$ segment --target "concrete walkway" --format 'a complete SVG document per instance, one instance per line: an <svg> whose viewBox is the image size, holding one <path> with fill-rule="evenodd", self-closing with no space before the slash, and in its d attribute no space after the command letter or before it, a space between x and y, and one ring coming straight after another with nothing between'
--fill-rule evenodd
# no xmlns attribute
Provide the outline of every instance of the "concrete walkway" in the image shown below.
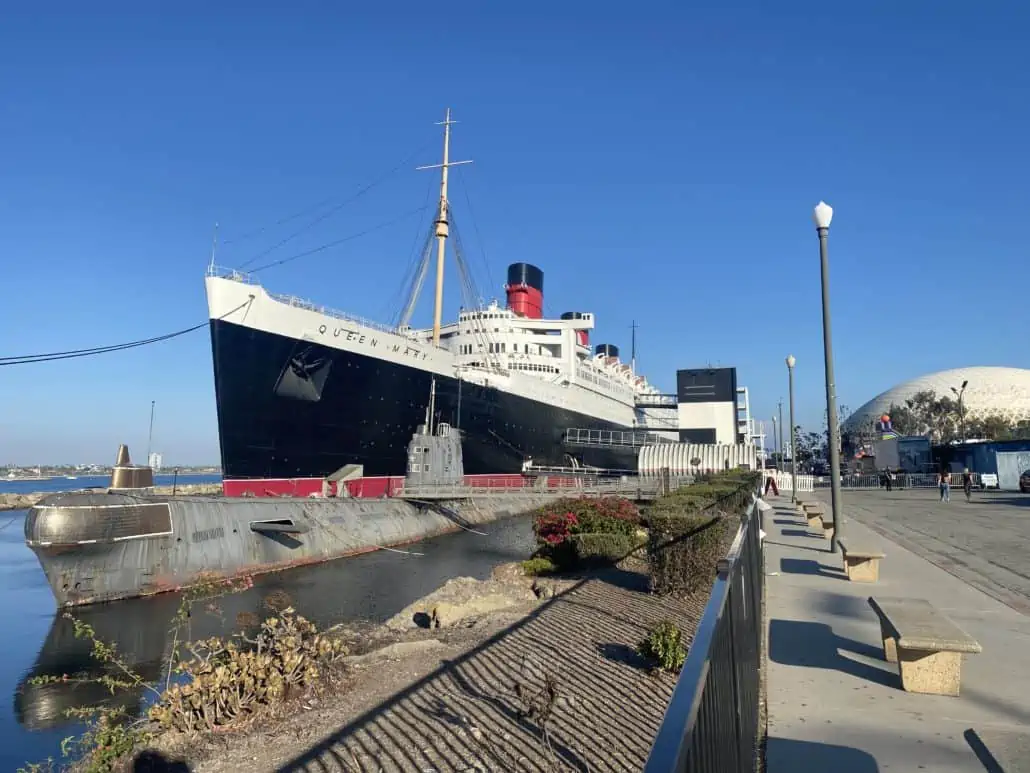
<svg viewBox="0 0 1030 773"><path fill-rule="evenodd" d="M841 570L841 556L829 553L829 543L796 515L788 496L768 498L774 509L765 513L768 635L768 773L831 771L835 773L874 773L878 771L985 771L966 739L967 730L995 732L1015 740L1018 734L1030 732L1030 618L848 516L844 527L851 542L880 546L887 555L880 567L880 582L873 584L850 583ZM983 654L964 657L960 698L902 692L896 666L884 662L878 623L866 600L870 596L926 598L982 644ZM871 497L852 509L860 517L878 509Z"/></svg>

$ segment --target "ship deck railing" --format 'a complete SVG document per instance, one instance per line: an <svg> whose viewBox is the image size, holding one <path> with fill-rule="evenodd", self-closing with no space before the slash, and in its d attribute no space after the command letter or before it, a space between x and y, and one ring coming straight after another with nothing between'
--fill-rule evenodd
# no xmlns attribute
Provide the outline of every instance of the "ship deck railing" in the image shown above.
<svg viewBox="0 0 1030 773"><path fill-rule="evenodd" d="M412 340L417 342L425 343L420 337L405 334L396 327L364 318L305 300L296 296L285 294L277 294L264 290L272 299L292 307L315 312L330 317ZM256 278L249 274L234 269L212 265L207 268L207 275L254 286L263 286Z"/></svg>
<svg viewBox="0 0 1030 773"><path fill-rule="evenodd" d="M476 485L458 484L416 484L403 486L394 492L394 497L411 500L427 500L458 499L509 494L540 496L545 495L584 497L597 496L622 496L634 499L652 499L693 481L692 476L665 478L636 478L628 480L614 480L555 477L542 477L535 480L517 481L496 480L496 486L485 483Z"/></svg>

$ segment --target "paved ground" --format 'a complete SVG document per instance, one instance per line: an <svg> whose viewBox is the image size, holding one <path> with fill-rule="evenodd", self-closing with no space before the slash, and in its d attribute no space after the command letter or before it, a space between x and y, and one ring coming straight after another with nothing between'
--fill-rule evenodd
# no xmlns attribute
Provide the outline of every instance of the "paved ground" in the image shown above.
<svg viewBox="0 0 1030 773"><path fill-rule="evenodd" d="M1027 586L1016 583L1030 559L1019 555L1018 545L1006 547L1003 560L991 562L982 557L991 547L1030 533L1019 518L1030 513L1019 505L950 503L950 507L935 503L932 492L845 493L848 538L881 546L886 554L878 584L848 583L838 555L828 553L826 541L807 527L780 498L770 498L778 508L765 514L768 634L768 773L791 773L802 770L865 773L880 771L984 772L967 739L967 731L1026 734L1030 718L1030 617L997 600L998 595L1025 604ZM869 596L927 598L982 644L983 654L964 658L961 698L902 692L896 668L883 659L878 623L867 602ZM921 553L943 564L952 563L995 593L988 595L954 574L922 558ZM913 551L882 535L898 533ZM863 521L880 529L880 534L863 525Z"/></svg>
<svg viewBox="0 0 1030 773"><path fill-rule="evenodd" d="M1030 495L993 492L974 492L972 503L967 503L962 492L952 490L951 503L941 503L936 489L903 491L843 491L844 512L876 531L957 576L995 598L1022 612L1030 614ZM819 495L829 502L828 491Z"/></svg>

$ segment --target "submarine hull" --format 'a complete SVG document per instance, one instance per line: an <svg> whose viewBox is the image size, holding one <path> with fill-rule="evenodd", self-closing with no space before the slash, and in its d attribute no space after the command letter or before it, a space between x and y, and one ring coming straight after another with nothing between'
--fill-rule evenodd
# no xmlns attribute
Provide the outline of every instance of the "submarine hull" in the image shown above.
<svg viewBox="0 0 1030 773"><path fill-rule="evenodd" d="M70 607L174 591L221 580L244 577L330 560L409 543L522 513L553 499L553 495L529 493L507 494L435 504L385 498L376 500L304 498L260 499L77 492L50 495L29 510L25 520L26 543L36 554L59 606Z"/></svg>

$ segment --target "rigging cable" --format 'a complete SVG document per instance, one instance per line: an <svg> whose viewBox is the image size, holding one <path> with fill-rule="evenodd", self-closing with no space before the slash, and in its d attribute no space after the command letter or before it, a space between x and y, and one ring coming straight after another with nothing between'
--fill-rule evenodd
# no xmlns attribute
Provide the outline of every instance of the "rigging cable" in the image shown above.
<svg viewBox="0 0 1030 773"><path fill-rule="evenodd" d="M112 345L56 352L8 357L0 357L0 366L36 363L90 356L139 347L172 339L195 331L208 326L210 319L200 324L160 336ZM249 304L254 300L252 295L248 300L217 318L223 319Z"/></svg>
<svg viewBox="0 0 1030 773"><path fill-rule="evenodd" d="M414 151L402 161L380 177L360 189L350 197L309 222L267 249L259 253L240 265L241 269L281 247L310 228L325 220L362 196L403 168L418 154L428 146L428 141Z"/></svg>
<svg viewBox="0 0 1030 773"><path fill-rule="evenodd" d="M493 283L493 277L489 262L486 257L485 246L472 208L470 196L467 187L467 183L464 178L465 173L459 169L459 173L457 177L460 181L463 192L479 248L480 255L486 271L491 293L496 292L496 288Z"/></svg>
<svg viewBox="0 0 1030 773"><path fill-rule="evenodd" d="M396 218L378 224L364 230L288 257L262 265L249 271L250 275L266 269L285 264L297 259L311 255L382 229L395 224L425 209L424 205L408 211Z"/></svg>

